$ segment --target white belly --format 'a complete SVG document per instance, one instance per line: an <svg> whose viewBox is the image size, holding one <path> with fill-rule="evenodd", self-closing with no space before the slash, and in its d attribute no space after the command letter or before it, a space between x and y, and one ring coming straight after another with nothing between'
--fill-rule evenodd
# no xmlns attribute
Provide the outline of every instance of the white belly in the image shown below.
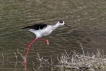
<svg viewBox="0 0 106 71"><path fill-rule="evenodd" d="M28 30L35 34L37 38L41 38L43 36L48 36L50 34L52 34L50 33L54 30L51 30L51 26L48 28L41 29L37 30L32 29Z"/></svg>
<svg viewBox="0 0 106 71"><path fill-rule="evenodd" d="M51 34L52 31L44 31L40 34L43 36L49 36L47 35Z"/></svg>

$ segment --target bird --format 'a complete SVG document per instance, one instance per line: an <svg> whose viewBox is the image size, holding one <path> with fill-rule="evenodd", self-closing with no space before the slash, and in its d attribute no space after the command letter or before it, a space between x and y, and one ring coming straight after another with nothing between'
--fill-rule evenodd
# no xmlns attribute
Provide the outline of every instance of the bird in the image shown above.
<svg viewBox="0 0 106 71"><path fill-rule="evenodd" d="M28 29L28 30L36 35L36 37L33 41L29 43L28 48L26 52L26 57L27 59L30 48L35 41L41 41L39 40L44 41L45 41L48 46L49 44L49 43L48 39L41 39L41 37L50 35L54 30L60 26L63 26L64 25L71 28L71 27L66 24L65 23L63 20L58 20L56 24L54 25L48 25L43 23L39 23L29 26L24 27L21 29Z"/></svg>

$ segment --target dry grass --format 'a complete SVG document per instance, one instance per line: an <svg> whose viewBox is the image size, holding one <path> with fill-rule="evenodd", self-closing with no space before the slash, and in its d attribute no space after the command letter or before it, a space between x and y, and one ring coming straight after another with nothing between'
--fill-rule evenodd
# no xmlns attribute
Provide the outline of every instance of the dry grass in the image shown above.
<svg viewBox="0 0 106 71"><path fill-rule="evenodd" d="M21 53L24 54L27 48L27 45L35 36L27 31L22 30L21 28L25 26L35 24L33 23L43 22L49 24L54 24L59 20L61 19L65 21L65 23L71 26L73 28L70 28L62 27L57 29L49 36L44 38L48 38L50 42L50 46L47 46L41 42L39 42L33 45L31 49L31 53L29 54L29 58L32 58L32 61L36 59L36 55L34 55L38 53L40 54L44 54L42 55L49 58L49 54L53 54L50 56L55 56L55 54L61 54L64 49L67 50L76 50L76 52L73 51L72 52L77 54L74 56L68 56L72 60L68 60L69 63L69 61L72 62L73 60L73 65L72 65L74 68L74 62L75 64L74 58L77 60L81 61L86 59L86 57L87 55L90 62L91 61L94 59L92 58L93 56L96 61L99 59L96 54L90 54L84 53L86 51L92 52L95 51L100 48L106 51L106 47L105 49L106 43L106 32L105 34L106 28L105 24L106 22L106 0L61 0L62 1L56 0L0 0L0 45L0 54L1 54L0 58L4 60L4 61L0 62L2 63L2 68L4 68L5 64L6 64L4 59L8 60L7 61L12 59L12 60L17 62L11 66L7 66L8 68L11 67L16 67L14 68L20 67L18 64L18 62L22 59L20 58L18 59L17 53L14 53L14 50L15 52L17 48L19 48ZM76 53L81 51L78 41L79 43L80 41L83 45L85 50L81 56L79 53ZM64 59L64 56L70 55L67 53L66 55L66 53L62 55L63 57L62 59L58 56L58 60L61 61L63 61L59 59L67 60L69 58ZM52 59L50 60L49 64L53 65L53 58L55 57L50 57ZM84 64L85 63L86 65L86 61L80 63L82 63L83 64L75 63L79 66ZM90 66L91 67L93 66L92 62ZM7 58L2 56L8 56ZM42 61L45 62L47 62L47 60ZM80 59L82 57L85 59ZM88 66L91 63L89 62ZM102 59L104 58L100 56ZM60 65L62 64L60 61ZM102 62L102 61L103 60L99 61ZM66 63L68 62L66 61L65 61ZM34 66L32 65L31 65L32 67ZM15 54L15 59L14 57ZM3 55L2 53L3 51Z"/></svg>
<svg viewBox="0 0 106 71"><path fill-rule="evenodd" d="M75 71L73 70L78 71L105 71L106 69L106 55L103 54L105 53L101 50L97 50L97 52L96 53L92 53L84 52L84 50L82 50L83 52L84 53L80 54L79 53L75 51L71 51L70 53L67 53L65 49L64 51L66 52L62 54L63 55L59 57L57 54L57 58L58 62L56 66L55 64L55 67L62 68L60 67L67 69L65 70L69 69ZM40 67L41 65L43 68L44 63L45 63L49 65L53 68L54 65L52 64L54 64L52 59L50 56L51 60L50 62L46 59L40 58L39 54L38 53L38 58L37 58L40 63Z"/></svg>
<svg viewBox="0 0 106 71"><path fill-rule="evenodd" d="M59 64L62 65L64 65L65 68L76 69L80 70L84 70L87 71L85 70L93 71L91 70L96 71L98 70L103 71L101 70L105 71L106 65L106 56L102 54L98 49L96 54L91 53L93 54L88 53L84 54L79 54L75 51L72 51L72 54L74 54L70 56L68 55L67 57L67 54L62 55L59 60Z"/></svg>
<svg viewBox="0 0 106 71"><path fill-rule="evenodd" d="M55 63L53 62L55 62L51 56L50 57L50 58L45 59L44 57L40 56L41 55L37 53L37 61L40 62L36 64L33 60L32 62L32 66L30 66L30 69L31 67L33 71L37 71L39 69L43 69L45 67L50 67L52 71L53 70L56 68L61 68L63 71L63 69L67 71L68 68L68 70L77 71L105 71L106 69L106 55L105 55L103 50L97 50L97 51L96 53L92 53L86 52L83 50L83 46L82 48L82 53L77 52L74 50L73 50L69 53L65 50L64 49L64 53L60 56L57 55L57 61L59 62ZM17 59L13 62L8 61L10 60L6 61L5 58L6 58L2 52L2 68L0 68L1 69L11 69L13 68L7 68L5 67L6 63L11 63L9 64L13 63L11 64L15 66L14 67L13 69L22 69L17 67L19 64L23 65L23 61L25 58L19 51L18 49L16 54L16 52L14 52L15 59ZM24 71L27 71L29 67L28 68L27 64L24 69L26 70ZM22 59L22 61L18 61L19 57L23 58ZM36 65L39 66L36 70Z"/></svg>

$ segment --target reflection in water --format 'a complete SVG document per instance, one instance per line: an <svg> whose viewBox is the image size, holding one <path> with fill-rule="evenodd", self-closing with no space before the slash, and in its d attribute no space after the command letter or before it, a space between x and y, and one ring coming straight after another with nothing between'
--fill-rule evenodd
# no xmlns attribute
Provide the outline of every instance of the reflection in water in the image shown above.
<svg viewBox="0 0 106 71"><path fill-rule="evenodd" d="M72 51L71 54L66 52L66 49L64 54L63 52L63 54L59 57L57 54L57 58L58 62L54 62L53 58L50 56L50 58L46 59L45 58L40 56L41 55L37 53L37 61L39 62L31 61L30 63L28 59L26 64L22 64L24 63L21 61L17 61L18 59L16 53L15 54L16 59L17 57L16 61L12 62L9 61L8 63L7 60L4 59L4 55L2 60L2 64L1 67L2 65L2 70L7 69L9 69L5 67L7 66L7 67L12 65L15 67L11 69L15 70L13 69L18 69L19 65L21 65L22 70L24 67L24 71L32 71L30 70L37 71L47 71L45 70L50 71L70 71L68 70L72 71L70 70L74 71L78 71L81 70L79 71L94 70L105 70L106 63L105 59L106 57L99 49L96 54L92 54L86 53L85 52L83 49L83 54L80 54L75 51ZM24 56L18 51L18 54L20 54L22 59L24 60Z"/></svg>
<svg viewBox="0 0 106 71"><path fill-rule="evenodd" d="M18 56L19 58L18 53L20 55L23 60L24 60L24 56L20 53L18 49L17 48L18 55L15 51L14 53L15 57L15 61L10 61L12 60L9 61L8 59L4 59L7 57L4 57L3 53L2 55L2 59L0 59L1 61L0 62L2 63L1 67L2 66L1 70L6 70L10 71L8 70L13 71L18 71L16 70L24 71L22 70L27 71L33 71L31 70L36 71L46 71L44 70L53 71L57 71L57 70L61 71L65 71L64 65L61 65L61 66L55 63L54 62L51 56L50 55L50 59L46 59L40 56L41 55L37 53L37 59L38 63L36 65L34 61L31 62L31 67L29 67L28 63L24 64L23 65L23 61L18 61ZM8 68L8 66L12 66L15 68Z"/></svg>

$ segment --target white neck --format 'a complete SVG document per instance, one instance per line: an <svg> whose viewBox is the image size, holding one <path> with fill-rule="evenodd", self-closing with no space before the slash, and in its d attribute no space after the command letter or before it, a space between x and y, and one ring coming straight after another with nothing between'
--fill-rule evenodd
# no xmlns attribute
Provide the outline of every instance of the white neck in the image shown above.
<svg viewBox="0 0 106 71"><path fill-rule="evenodd" d="M57 24L53 25L53 30L59 27L61 25L59 23L55 23Z"/></svg>

